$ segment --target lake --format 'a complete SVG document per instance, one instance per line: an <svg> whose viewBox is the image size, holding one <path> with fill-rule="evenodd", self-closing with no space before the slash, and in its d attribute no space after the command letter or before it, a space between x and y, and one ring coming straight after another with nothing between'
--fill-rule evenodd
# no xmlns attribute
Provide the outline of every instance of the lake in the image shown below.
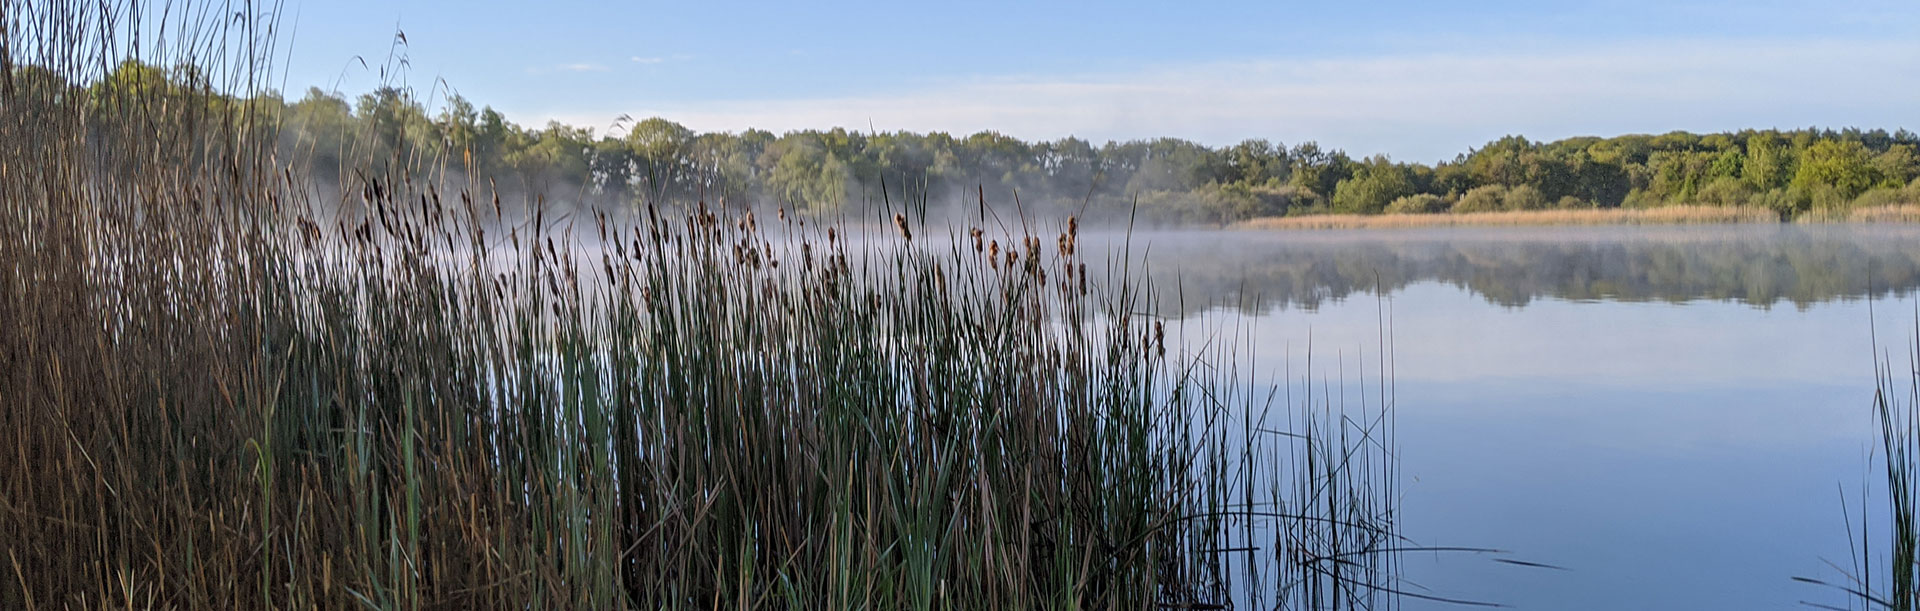
<svg viewBox="0 0 1920 611"><path fill-rule="evenodd" d="M1803 608L1801 600L1845 605L1837 592L1790 580L1797 575L1836 581L1853 564L1846 524L1859 525L1862 490L1881 495L1872 408L1874 314L1881 348L1905 364L1915 317L1912 295L1920 279L1920 229L1870 226L1716 226L1710 227L1457 229L1419 231L1163 233L1135 235L1135 249L1144 246L1163 311L1177 314L1188 329L1233 328L1259 357L1252 367L1260 384L1299 383L1311 341L1314 383L1354 389L1377 370L1383 329L1388 330L1397 421L1401 534L1422 545L1490 547L1566 570L1521 567L1470 554L1408 553L1400 559L1404 590L1534 609ZM1870 517L1883 521L1884 496L1873 496ZM1459 607L1406 599L1405 609Z"/></svg>

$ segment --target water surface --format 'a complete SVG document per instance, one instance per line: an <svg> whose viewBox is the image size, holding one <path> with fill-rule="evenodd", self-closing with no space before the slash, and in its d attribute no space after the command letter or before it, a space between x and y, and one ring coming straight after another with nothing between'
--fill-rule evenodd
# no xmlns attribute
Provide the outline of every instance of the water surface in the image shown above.
<svg viewBox="0 0 1920 611"><path fill-rule="evenodd" d="M1164 291L1163 310L1182 314L1191 327L1237 327L1259 355L1260 381L1278 385L1285 371L1299 379L1310 340L1318 378L1355 385L1358 371L1376 369L1382 329L1389 326L1402 486L1401 530L1422 544L1487 546L1513 551L1516 558L1564 566L1565 571L1522 568L1472 556L1413 554L1401 560L1409 589L1533 609L1802 608L1801 600L1844 604L1833 592L1791 581L1792 576L1839 577L1824 561L1852 566L1840 493L1858 521L1860 492L1873 489L1869 455L1876 434L1870 411L1875 308L1882 348L1899 354L1913 331L1913 288L1920 283L1920 231L1903 227L1726 227L1442 229L1398 232L1154 234L1146 237L1155 282ZM1405 609L1454 607L1406 600Z"/></svg>

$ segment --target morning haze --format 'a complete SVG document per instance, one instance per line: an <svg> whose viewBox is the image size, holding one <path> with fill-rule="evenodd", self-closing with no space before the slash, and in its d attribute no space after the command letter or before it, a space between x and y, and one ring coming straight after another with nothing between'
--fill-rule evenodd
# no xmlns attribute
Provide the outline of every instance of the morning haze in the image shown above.
<svg viewBox="0 0 1920 611"><path fill-rule="evenodd" d="M981 609L1920 608L1916 375L1909 363L1920 329L1920 143L1910 111L1920 103L1920 8L1894 1L1276 4L712 3L187 2L0 0L0 390L0 608Z"/></svg>

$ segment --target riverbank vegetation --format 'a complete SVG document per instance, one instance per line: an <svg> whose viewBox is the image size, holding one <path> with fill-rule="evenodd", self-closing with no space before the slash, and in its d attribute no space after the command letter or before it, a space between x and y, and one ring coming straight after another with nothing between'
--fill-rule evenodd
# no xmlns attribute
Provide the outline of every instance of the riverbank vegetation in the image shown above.
<svg viewBox="0 0 1920 611"><path fill-rule="evenodd" d="M1026 211L1092 221L1215 226L1268 217L1656 208L1673 206L1764 209L1781 218L1843 218L1856 208L1920 203L1920 137L1906 130L1812 129L1585 137L1545 142L1510 135L1435 165L1356 156L1312 142L1288 145L1258 138L1218 147L1173 138L1097 143L1073 137L1033 143L995 132L964 134L862 131L838 128L775 133L759 130L700 133L665 118L615 121L605 129L558 124L528 127L440 88L424 99L407 88L385 87L353 97L312 88L290 101L268 90L245 101L283 124L281 147L324 175L352 159L387 162L455 158L461 171L490 178L509 193L632 208L642 202L709 202L721 207L771 203L816 216L871 211L886 194L910 190L929 193L937 208L963 209L973 200L1013 201L1018 194ZM76 81L26 63L7 69L15 85L99 101L114 99L117 91L179 89L204 75L128 60L95 79ZM240 102L216 95L220 105Z"/></svg>
<svg viewBox="0 0 1920 611"><path fill-rule="evenodd" d="M1262 230L1285 229L1366 229L1470 226L1646 225L1709 224L1777 222L1780 217L1772 210L1754 207L1669 206L1643 209L1601 209L1587 208L1442 214L1394 214L1372 215L1334 214L1259 218L1234 224L1234 228Z"/></svg>

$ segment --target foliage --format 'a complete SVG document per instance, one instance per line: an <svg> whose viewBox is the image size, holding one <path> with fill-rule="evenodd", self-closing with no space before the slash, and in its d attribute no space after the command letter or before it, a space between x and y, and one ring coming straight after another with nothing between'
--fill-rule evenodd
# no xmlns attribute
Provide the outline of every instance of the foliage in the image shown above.
<svg viewBox="0 0 1920 611"><path fill-rule="evenodd" d="M1495 184L1476 187L1463 194L1450 210L1454 213L1476 213L1501 211L1506 209L1505 201L1508 191L1507 186Z"/></svg>
<svg viewBox="0 0 1920 611"><path fill-rule="evenodd" d="M1870 190L1903 186L1920 177L1920 138L1905 130L1757 130L1701 135L1682 132L1540 142L1509 135L1438 165L1396 162L1377 156L1358 160L1310 141L1290 146L1259 139L1216 148L1174 137L1099 144L1076 138L1032 143L992 131L969 134L852 131L844 129L699 133L664 118L648 117L609 134L555 123L530 129L455 95L431 110L406 89L383 87L351 99L313 88L291 103L268 91L246 101L210 94L206 104L257 104L267 116L283 117L282 153L326 179L346 159L366 160L381 171L435 158L454 159L467 175L488 176L517 193L566 193L586 203L633 207L649 202L683 204L703 200L735 207L757 202L823 216L865 210L906 193L926 194L952 204L1019 199L1030 214L1075 214L1094 222L1135 220L1173 224L1221 224L1259 217L1323 213L1378 214L1406 195L1427 194L1462 203L1455 211L1529 210L1553 207L1570 198L1601 208L1682 205L1767 205L1784 215L1843 212ZM136 96L177 97L208 77L189 68L167 69L127 60L84 87L95 108L104 111ZM67 87L60 74L24 63L12 68L13 81L24 86Z"/></svg>
<svg viewBox="0 0 1920 611"><path fill-rule="evenodd" d="M1383 212L1392 201L1415 193L1411 168L1393 163L1384 157L1373 157L1356 166L1351 177L1338 182L1334 192L1333 208L1336 213L1349 214L1377 214Z"/></svg>
<svg viewBox="0 0 1920 611"><path fill-rule="evenodd" d="M1447 201L1436 195L1423 193L1400 197L1386 207L1385 212L1389 214L1423 214L1444 212L1447 208Z"/></svg>

